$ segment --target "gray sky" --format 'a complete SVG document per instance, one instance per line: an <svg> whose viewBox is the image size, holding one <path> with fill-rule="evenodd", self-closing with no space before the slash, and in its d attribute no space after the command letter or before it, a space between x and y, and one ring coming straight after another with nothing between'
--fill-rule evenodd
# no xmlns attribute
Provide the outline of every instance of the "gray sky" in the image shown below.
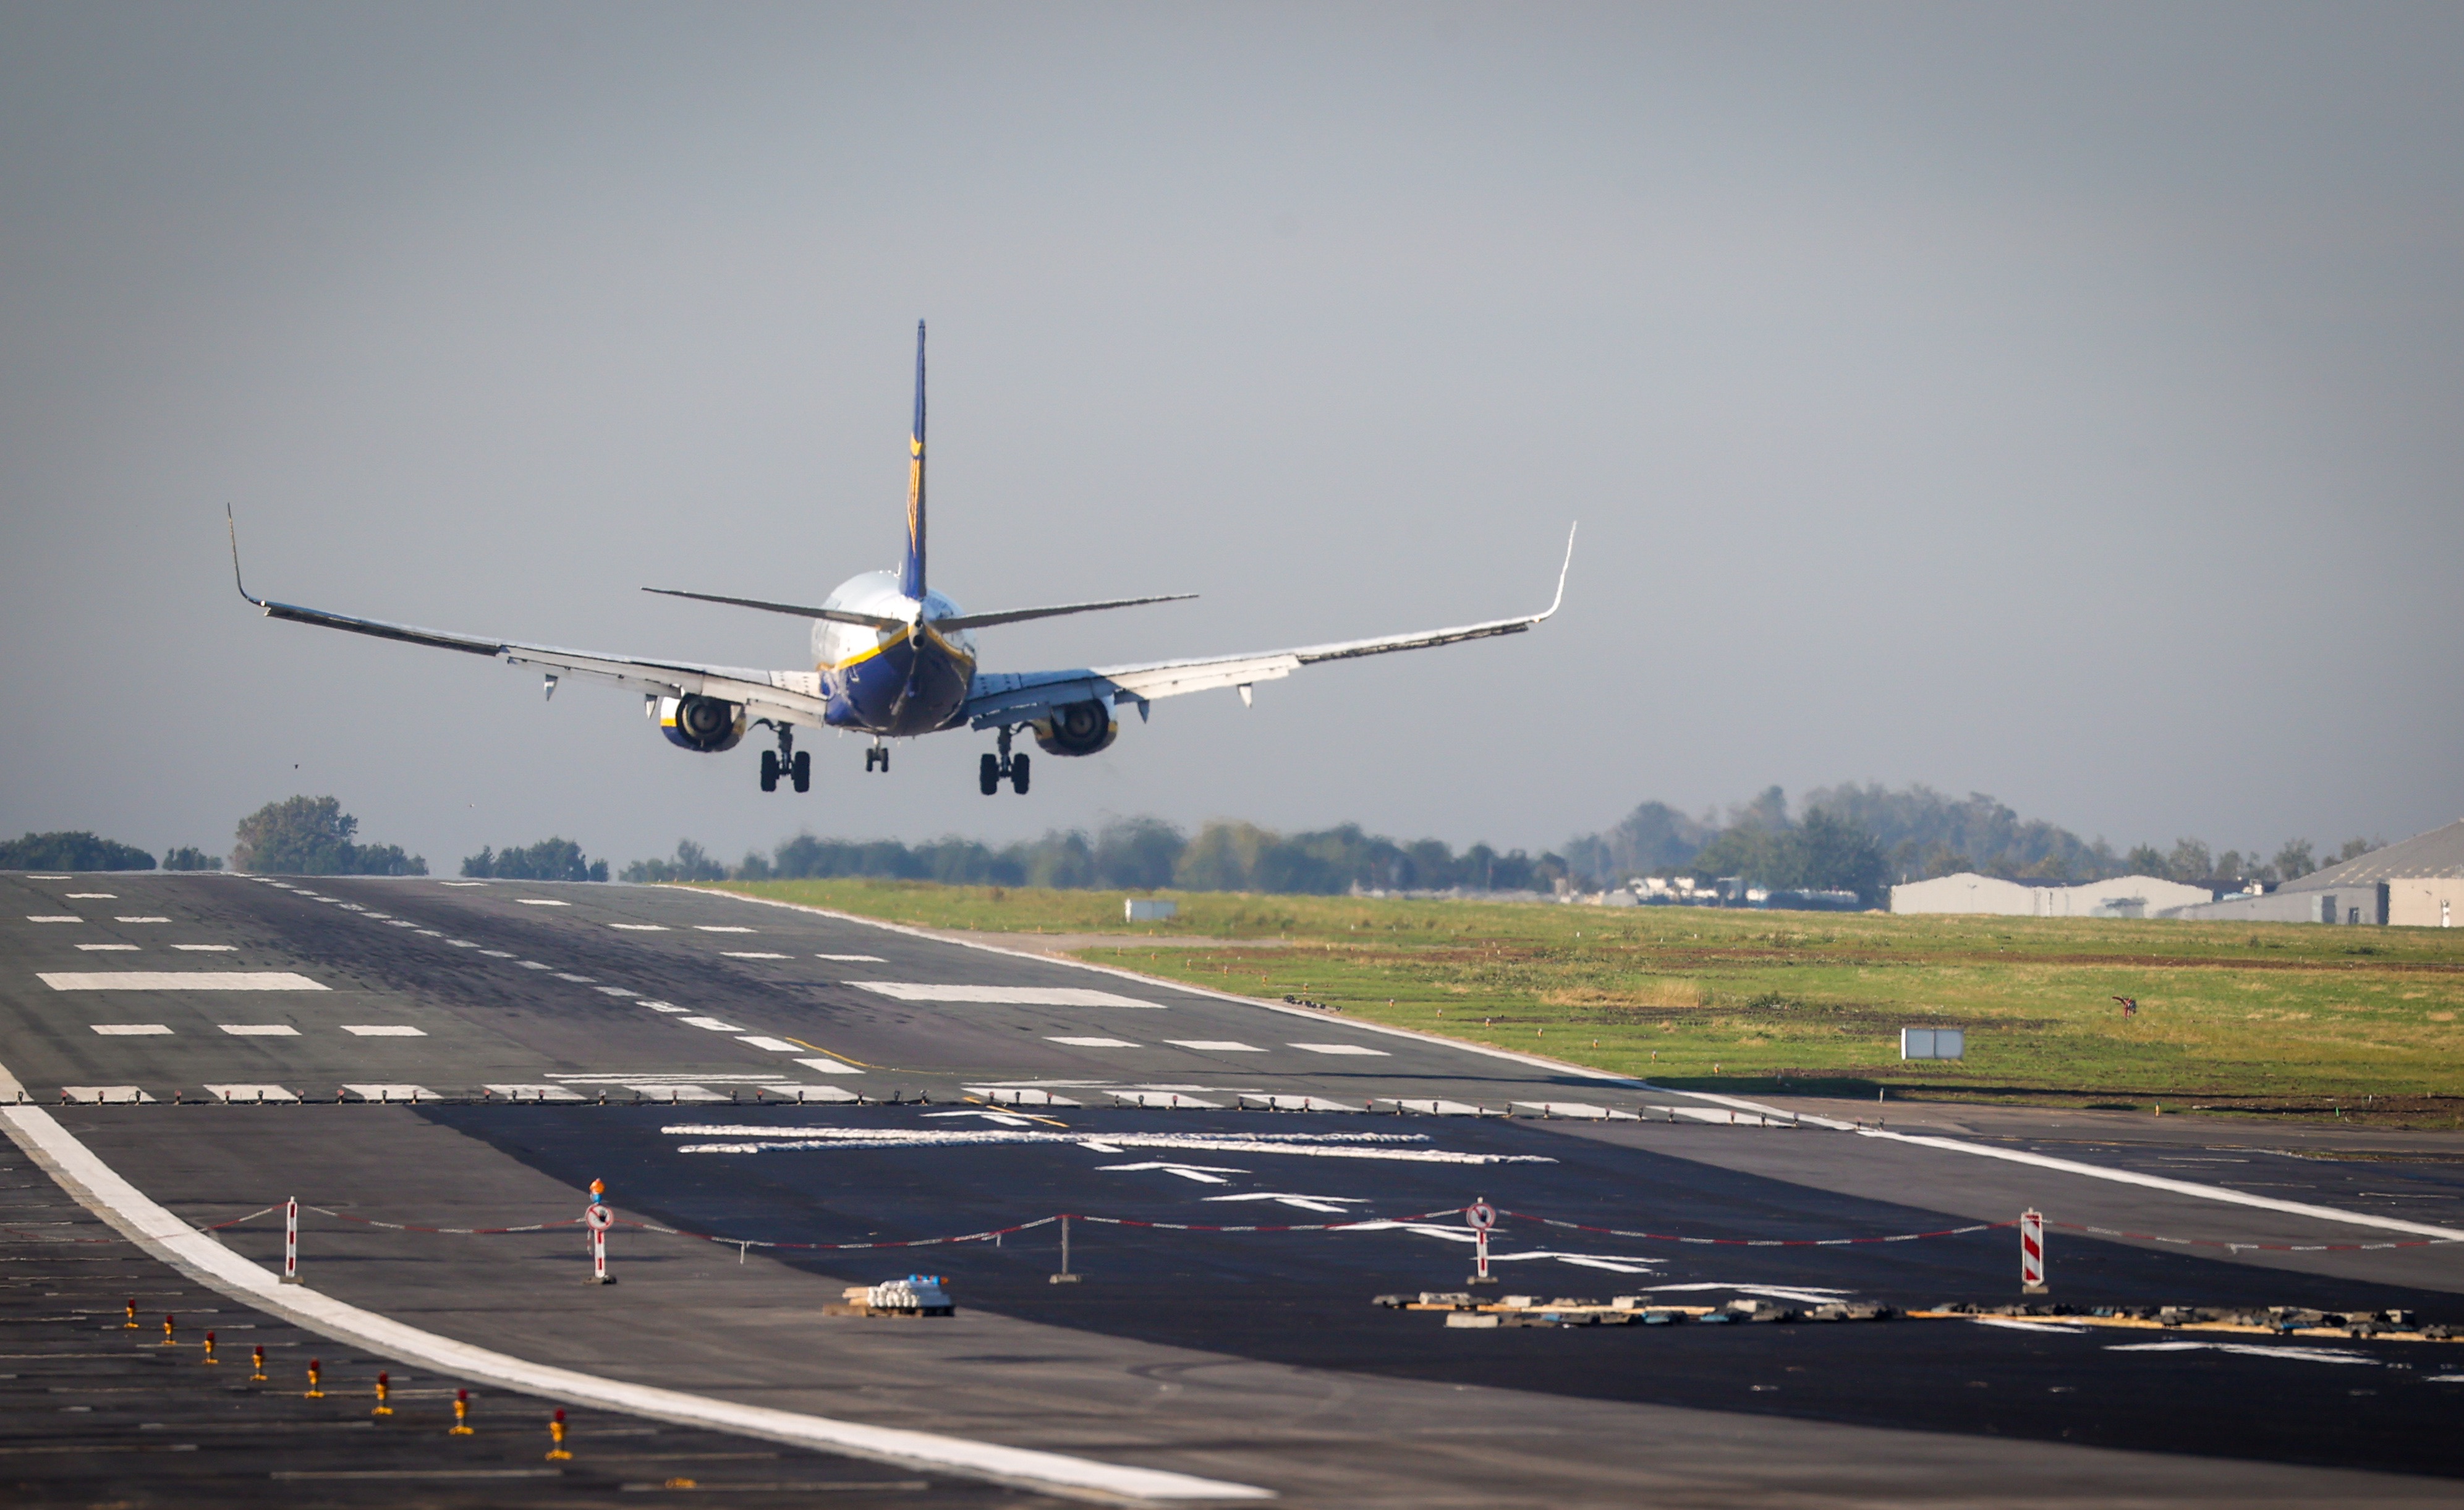
<svg viewBox="0 0 2464 1510"><path fill-rule="evenodd" d="M1551 847L1655 796L1687 807L1851 778L1973 790L2115 843L2403 836L2459 815L2464 202L2464 11L2442 7L424 7L62 6L0 5L0 831L86 826L143 845L226 848L238 815L292 792L324 793L444 869L479 846L563 833L620 862L694 836L728 854L793 833L1006 838L1137 812ZM984 632L987 670L1269 647L1524 612L1544 604L1569 520L1584 527L1563 614L1531 636L1308 670L1286 682L1164 702L1102 757L1040 761L1029 799L976 795L977 734L935 735L868 777L857 740L818 736L813 794L759 793L752 746L714 759L670 748L627 694L574 684L544 705L532 672L257 619L230 593L221 506L237 504L253 590L291 602L553 644L774 667L808 666L801 622L640 595L645 584L806 602L896 554L913 319L934 322L934 582L975 610L1139 592L1199 591L1201 601Z"/></svg>

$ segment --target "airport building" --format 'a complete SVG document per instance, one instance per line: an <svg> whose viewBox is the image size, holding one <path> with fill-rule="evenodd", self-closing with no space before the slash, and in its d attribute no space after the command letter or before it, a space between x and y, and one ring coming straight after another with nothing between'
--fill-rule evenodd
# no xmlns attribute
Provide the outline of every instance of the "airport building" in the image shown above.
<svg viewBox="0 0 2464 1510"><path fill-rule="evenodd" d="M2141 874L2072 886L2004 880L1970 872L1960 873L1892 886L1890 910L1895 913L1975 914L2053 917L2151 917L2214 899L2212 890Z"/></svg>
<svg viewBox="0 0 2464 1510"><path fill-rule="evenodd" d="M2197 921L2280 921L2431 927L2464 926L2464 819L2297 879L2265 895L2236 896L2182 908L2165 915Z"/></svg>

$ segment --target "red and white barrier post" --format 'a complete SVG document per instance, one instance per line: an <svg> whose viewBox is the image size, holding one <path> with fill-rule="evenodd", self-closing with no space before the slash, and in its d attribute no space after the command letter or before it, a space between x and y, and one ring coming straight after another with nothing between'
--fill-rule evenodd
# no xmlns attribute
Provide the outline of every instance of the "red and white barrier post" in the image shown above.
<svg viewBox="0 0 2464 1510"><path fill-rule="evenodd" d="M1490 1272L1488 1244L1489 1233L1496 1219L1496 1210L1484 1199L1479 1197L1464 1212L1464 1219L1474 1233L1476 1249L1476 1273L1466 1281L1473 1286L1490 1286L1499 1282Z"/></svg>
<svg viewBox="0 0 2464 1510"><path fill-rule="evenodd" d="M617 1281L608 1272L606 1260L606 1233L612 1222L612 1211L596 1200L584 1212L590 1236L593 1272L589 1282L597 1284L611 1284Z"/></svg>
<svg viewBox="0 0 2464 1510"><path fill-rule="evenodd" d="M2045 1277L2045 1249L2042 1215L2032 1208L2021 1215L2019 1225L2022 1290L2024 1294L2049 1294Z"/></svg>
<svg viewBox="0 0 2464 1510"><path fill-rule="evenodd" d="M288 1284L302 1283L298 1274L297 1236L299 1204L295 1197L287 1199L285 1210L284 1265L280 1282Z"/></svg>

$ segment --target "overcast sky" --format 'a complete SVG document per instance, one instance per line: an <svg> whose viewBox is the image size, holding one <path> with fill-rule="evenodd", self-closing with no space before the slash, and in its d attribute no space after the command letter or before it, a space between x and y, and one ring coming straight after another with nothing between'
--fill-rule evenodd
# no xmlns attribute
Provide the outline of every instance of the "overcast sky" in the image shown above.
<svg viewBox="0 0 2464 1510"><path fill-rule="evenodd" d="M2464 422L2464 9L2432 7L2054 6L77 6L0 4L0 830L90 828L141 845L227 847L240 814L293 792L325 794L444 870L478 847L565 834L620 863L694 837L730 855L794 833L1008 838L1142 812L1551 847L1656 797L1689 809L1852 778L1976 791L2115 843L2401 837L2463 814ZM755 741L716 758L671 749L629 695L460 656L261 620L231 592L222 507L237 506L252 591L290 602L537 642L747 666L809 667L802 622L641 595L644 584L811 602L848 574L895 562L914 319L933 321L933 581L973 610L1137 593L1200 592L1199 601L982 632L986 670L1269 648L1530 611L1546 604L1569 522L1583 524L1563 614L1529 636L1308 669L1287 681L1162 702L1098 758L1039 760L1030 797L977 795L978 734L932 736L868 777L859 739L816 734L813 793L758 792Z"/></svg>

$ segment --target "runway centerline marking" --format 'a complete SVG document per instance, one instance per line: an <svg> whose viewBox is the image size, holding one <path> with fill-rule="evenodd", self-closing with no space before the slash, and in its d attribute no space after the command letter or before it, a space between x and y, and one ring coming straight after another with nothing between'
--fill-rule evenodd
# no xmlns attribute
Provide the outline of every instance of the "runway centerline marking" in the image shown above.
<svg viewBox="0 0 2464 1510"><path fill-rule="evenodd" d="M815 1058L803 1058L795 1061L819 1073L833 1074L864 1074L865 1070L857 1066L834 1060Z"/></svg>
<svg viewBox="0 0 2464 1510"><path fill-rule="evenodd" d="M424 1029L405 1024L343 1024L341 1029L347 1034L362 1037L397 1037L407 1038L428 1036Z"/></svg>
<svg viewBox="0 0 2464 1510"><path fill-rule="evenodd" d="M29 914L26 919L30 922L39 924L77 924L85 921L82 917L75 915L44 915Z"/></svg>
<svg viewBox="0 0 2464 1510"><path fill-rule="evenodd" d="M721 951L721 957L740 959L786 959L794 957L784 953L765 952L752 952Z"/></svg>
<svg viewBox="0 0 2464 1510"><path fill-rule="evenodd" d="M796 1053L798 1046L780 1039L756 1035L740 1036L738 1040L754 1047L773 1052Z"/></svg>
<svg viewBox="0 0 2464 1510"><path fill-rule="evenodd" d="M63 898L72 900L86 899L101 899L118 900L117 894L113 893L92 892L72 892L62 894Z"/></svg>
<svg viewBox="0 0 2464 1510"><path fill-rule="evenodd" d="M662 931L669 930L666 926L653 924L612 923L606 926L619 930L649 931Z"/></svg>
<svg viewBox="0 0 2464 1510"><path fill-rule="evenodd" d="M329 988L301 974L282 972L143 972L79 973L39 972L37 976L55 991L105 990L175 991L325 991Z"/></svg>
<svg viewBox="0 0 2464 1510"><path fill-rule="evenodd" d="M1388 1052L1354 1043L1330 1042L1292 1042L1287 1046L1322 1055L1375 1057L1391 1057Z"/></svg>
<svg viewBox="0 0 2464 1510"><path fill-rule="evenodd" d="M75 946L79 952L137 952L141 947L133 944L121 943L104 943L102 944L79 944Z"/></svg>
<svg viewBox="0 0 2464 1510"><path fill-rule="evenodd" d="M1048 1036L1046 1040L1070 1046L1100 1048L1139 1048L1139 1044L1112 1038L1094 1037Z"/></svg>
<svg viewBox="0 0 2464 1510"><path fill-rule="evenodd" d="M1160 1004L1138 1000L1104 991L1076 987L1017 987L883 981L847 981L847 985L905 1001L975 1004L1100 1007L1167 1010Z"/></svg>
<svg viewBox="0 0 2464 1510"><path fill-rule="evenodd" d="M236 946L229 944L174 944L169 947L176 951L187 952L219 952L235 951Z"/></svg>
<svg viewBox="0 0 2464 1510"><path fill-rule="evenodd" d="M99 1023L90 1025L96 1034L103 1036L171 1036L173 1031L167 1025L153 1023Z"/></svg>
<svg viewBox="0 0 2464 1510"><path fill-rule="evenodd" d="M516 901L521 905L558 907L565 907L571 904L561 900L538 898L517 898Z"/></svg>
<svg viewBox="0 0 2464 1510"><path fill-rule="evenodd" d="M694 925L695 930L718 933L751 933L758 930L750 927L727 925Z"/></svg>
<svg viewBox="0 0 2464 1510"><path fill-rule="evenodd" d="M881 956L857 953L816 953L813 957L826 961L878 963L884 962Z"/></svg>
<svg viewBox="0 0 2464 1510"><path fill-rule="evenodd" d="M115 921L124 924L166 924L172 921L168 916L142 915L140 916L117 916Z"/></svg>
<svg viewBox="0 0 2464 1510"><path fill-rule="evenodd" d="M1188 1040L1168 1039L1164 1041L1179 1047L1202 1052L1255 1053L1267 1052L1261 1048L1236 1040Z"/></svg>
<svg viewBox="0 0 2464 1510"><path fill-rule="evenodd" d="M217 1026L227 1035L246 1037L293 1037L299 1036L297 1028L289 1024L245 1024L224 1023Z"/></svg>
<svg viewBox="0 0 2464 1510"><path fill-rule="evenodd" d="M710 1031L732 1033L740 1033L745 1031L741 1026L728 1023L716 1018L702 1016L687 1016L677 1019L684 1024Z"/></svg>

